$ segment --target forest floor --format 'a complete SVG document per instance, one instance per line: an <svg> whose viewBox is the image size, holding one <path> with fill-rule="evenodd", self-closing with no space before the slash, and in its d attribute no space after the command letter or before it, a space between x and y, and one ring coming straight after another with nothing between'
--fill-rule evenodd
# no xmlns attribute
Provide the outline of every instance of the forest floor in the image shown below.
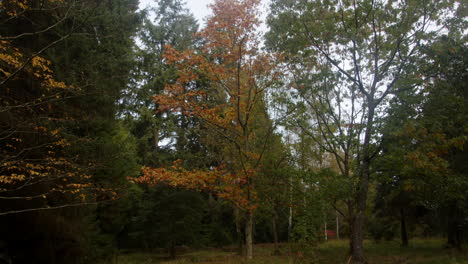
<svg viewBox="0 0 468 264"><path fill-rule="evenodd" d="M232 248L209 249L197 250L179 254L175 259L168 259L167 255L152 253L129 253L120 255L117 260L117 264L151 264L155 263L174 264L199 263L206 264L258 264L262 263L269 264L296 263L329 264L346 264L348 261L347 253L348 247L348 240L331 240L312 247L301 247L298 245L281 244L281 254L278 256L272 256L273 248L273 244L258 244L254 246L254 260L246 261L244 257L239 256L232 252ZM377 243L370 241L365 241L366 256L369 264L468 264L468 253L465 246L464 251L460 252L453 249L444 249L444 240L440 239L412 239L408 248L401 248L398 241L389 241Z"/></svg>

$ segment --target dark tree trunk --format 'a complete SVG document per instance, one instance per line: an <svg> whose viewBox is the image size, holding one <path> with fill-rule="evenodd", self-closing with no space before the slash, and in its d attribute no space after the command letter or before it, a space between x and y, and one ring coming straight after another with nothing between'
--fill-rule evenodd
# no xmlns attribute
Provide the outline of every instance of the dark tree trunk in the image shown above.
<svg viewBox="0 0 468 264"><path fill-rule="evenodd" d="M400 215L401 233L401 246L404 247L408 247L408 238L406 224L406 218L404 210L404 208L400 208Z"/></svg>
<svg viewBox="0 0 468 264"><path fill-rule="evenodd" d="M241 224L240 213L238 208L236 206L234 209L235 220L236 228L236 234L237 244L238 246L237 251L238 255L243 255L243 238Z"/></svg>
<svg viewBox="0 0 468 264"><path fill-rule="evenodd" d="M336 215L336 238L339 239L340 239L340 233L339 218L339 214L337 210L335 211Z"/></svg>
<svg viewBox="0 0 468 264"><path fill-rule="evenodd" d="M277 220L278 217L277 216L276 210L274 209L272 220L272 230L274 242L274 250L273 255L280 255L278 237Z"/></svg>
<svg viewBox="0 0 468 264"><path fill-rule="evenodd" d="M175 241L171 241L170 244L169 252L170 256L171 259L175 259L176 255Z"/></svg>
<svg viewBox="0 0 468 264"><path fill-rule="evenodd" d="M356 196L356 213L353 219L351 238L352 242L351 249L351 255L352 263L359 264L368 263L365 261L363 243L364 235L365 213L366 213L368 189L370 176L370 163L371 161L370 144L373 127L373 123L375 107L372 93L371 98L368 98L368 110L369 110L366 122L366 126L364 140L361 153L359 155L359 169L358 173L359 178Z"/></svg>
<svg viewBox="0 0 468 264"><path fill-rule="evenodd" d="M246 215L245 237L246 243L245 241L246 247L246 255L247 259L252 259L253 257L253 215L251 212L247 212Z"/></svg>
<svg viewBox="0 0 468 264"><path fill-rule="evenodd" d="M354 218L351 236L350 247L351 245L351 255L352 263L359 264L366 263L364 256L363 243L363 235L364 229L363 231L364 221L364 214L361 212L357 212L356 216Z"/></svg>
<svg viewBox="0 0 468 264"><path fill-rule="evenodd" d="M348 211L348 216L346 219L347 222L350 230L349 231L350 236L349 239L349 255L352 255L353 245L353 238L352 234L354 233L353 230L354 209L354 208L351 201L347 201Z"/></svg>
<svg viewBox="0 0 468 264"><path fill-rule="evenodd" d="M462 237L462 225L460 219L461 218L460 212L457 206L457 201L453 201L449 203L448 207L448 211L447 215L448 219L447 224L448 224L447 229L448 240L447 241L449 247L457 248L457 249L461 251Z"/></svg>

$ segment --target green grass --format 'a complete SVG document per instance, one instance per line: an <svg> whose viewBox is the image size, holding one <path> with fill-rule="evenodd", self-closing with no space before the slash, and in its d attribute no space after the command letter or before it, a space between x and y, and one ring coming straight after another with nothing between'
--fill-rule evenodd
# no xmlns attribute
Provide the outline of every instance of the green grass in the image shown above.
<svg viewBox="0 0 468 264"><path fill-rule="evenodd" d="M305 247L297 245L293 245L283 244L281 250L281 256L272 256L273 248L272 244L257 244L254 248L254 259L249 261L227 250L219 249L215 249L199 250L181 254L174 260L168 259L166 255L161 254L143 253L139 252L135 253L123 254L118 257L117 264L151 264L155 263L178 264L192 263L209 264L219 264L223 263L232 264L273 264L292 263L333 264L348 263L348 240L332 240L313 247ZM369 241L365 241L365 250L367 259L370 264L468 264L468 253L464 251L460 252L450 249L444 249L444 241L440 239L412 239L408 248L404 248L400 247L399 242L395 241L376 243Z"/></svg>

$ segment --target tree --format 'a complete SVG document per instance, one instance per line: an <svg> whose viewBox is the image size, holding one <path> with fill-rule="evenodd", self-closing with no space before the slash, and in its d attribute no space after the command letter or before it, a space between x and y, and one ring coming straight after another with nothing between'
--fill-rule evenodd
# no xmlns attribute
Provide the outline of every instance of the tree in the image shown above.
<svg viewBox="0 0 468 264"><path fill-rule="evenodd" d="M1 158L1 169L2 199L13 201L33 201L31 208L25 202L20 210L6 206L1 215L33 210L59 208L64 204L47 205L47 197L56 193L63 193L77 197L77 205L86 202L88 195L92 196L90 190L94 188L89 180L90 176L81 166L74 161L68 150L71 145L70 140L59 123L68 117L54 112L76 89L62 81L58 81L53 63L46 55L55 46L62 43L77 30L73 27L64 26L66 20L71 20L70 13L76 11L74 6L52 1L45 1L43 6L36 10L36 2L24 4L17 1L3 1L2 24L3 31L0 49L2 53L1 109L1 142L3 151ZM62 37L51 36L47 39L46 35L61 30L65 31ZM56 13L45 19L49 9L57 9ZM22 27L11 26L11 23L22 24ZM65 206L74 206L66 201Z"/></svg>
<svg viewBox="0 0 468 264"><path fill-rule="evenodd" d="M123 193L120 188L126 184L126 176L134 174L136 165L133 159L132 139L116 117L117 102L121 92L128 82L128 74L131 67L133 36L138 23L137 2L132 0L102 2L84 1L1 1L0 16L1 43L0 106L1 183L2 237L12 245L22 244L16 248L19 262L49 263L71 261L81 261L86 255L91 258L97 255L90 243L97 243L93 233L109 237L115 229L106 223L104 214L112 212L110 206L100 204L112 201ZM62 246L63 239L72 242ZM18 238L18 232L28 234ZM120 203L112 209L120 208ZM31 254L23 254L30 249Z"/></svg>
<svg viewBox="0 0 468 264"><path fill-rule="evenodd" d="M440 37L425 45L421 59L417 61L420 74L418 88L415 93L400 94L391 101L389 114L383 132L383 141L385 145L385 154L381 159L381 172L394 178L397 174L406 190L413 194L415 202L429 210L436 210L444 211L447 216L447 223L448 245L460 248L463 222L461 215L466 208L466 166L460 161L466 158L466 135L465 137L467 111L466 106L466 46L462 39L453 35Z"/></svg>
<svg viewBox="0 0 468 264"><path fill-rule="evenodd" d="M158 112L158 105L153 101L152 96L163 93L165 84L175 82L177 78L177 69L163 58L167 44L179 51L182 51L194 47L195 43L193 36L197 31L198 26L193 16L186 10L181 2L177 0L157 1L158 6L153 10L148 10L142 27L139 32L138 37L141 46L136 48L136 66L132 73L133 80L122 99L122 112L125 116L127 125L138 140L138 151L141 164L145 166L160 166L168 159L175 159L179 158L190 159L194 163L200 162L196 158L188 157L191 149L197 149L195 145L199 142L192 142L187 138L196 133L192 127L196 127L196 120L180 115ZM161 142L170 142L160 146ZM173 133L177 133L175 139ZM154 22L149 18L154 18Z"/></svg>
<svg viewBox="0 0 468 264"><path fill-rule="evenodd" d="M259 206L259 211L262 212L267 221L271 224L271 233L274 245L273 255L280 255L280 249L279 245L280 237L280 228L282 211L287 207L290 195L291 183L289 178L293 172L292 159L292 155L288 152L287 148L283 143L280 134L272 134L265 151L264 157L261 163L261 169L255 179L256 190L258 194Z"/></svg>
<svg viewBox="0 0 468 264"><path fill-rule="evenodd" d="M355 263L365 263L363 241L365 216L372 161L379 151L373 146L377 139L376 128L379 124L379 117L385 101L392 94L399 93L398 84L407 76L413 74L412 62L421 54L421 44L446 25L446 16L454 15L450 11L453 4L451 1L428 2L424 1L319 1L315 2L278 0L272 2L269 23L271 30L268 36L268 46L272 49L285 52L290 57L308 61L309 68L296 68L308 71L314 78L311 83L314 88L325 83L319 74L328 73L334 82L331 86L327 85L325 89L335 89L339 92L329 106L323 109L331 118L338 116L350 98L355 98L358 111L348 117L355 122L337 125L337 130L346 125L360 126L362 130L352 131L344 134L353 140L356 147L348 158L356 160L356 168L351 177L353 181L353 195L352 199L350 248L352 259ZM325 135L333 138L342 133L332 129ZM347 149L349 144L342 146L334 145L334 153L341 148ZM315 78L318 74L318 84Z"/></svg>
<svg viewBox="0 0 468 264"><path fill-rule="evenodd" d="M165 93L154 96L160 111L173 111L199 119L207 131L211 131L221 140L217 143L223 154L222 160L226 168L200 174L198 171L184 172L188 187L195 182L199 186L208 187L210 183L221 179L224 196L245 212L246 216L245 234L246 238L247 257L252 258L253 211L256 207L253 180L263 155L264 147L273 128L269 123L264 101L265 90L274 85L279 74L275 70L274 57L259 52L257 35L255 29L259 22L256 9L259 1L217 1L212 5L213 15L207 19L207 27L197 34L202 44L199 49L180 52L168 46L164 57L168 62L178 67L178 82L166 84ZM163 174L147 168L144 176L154 177ZM183 182L182 178L170 176L166 172L166 181L175 181ZM200 88L193 84L200 79L206 84ZM259 129L267 126L267 131Z"/></svg>

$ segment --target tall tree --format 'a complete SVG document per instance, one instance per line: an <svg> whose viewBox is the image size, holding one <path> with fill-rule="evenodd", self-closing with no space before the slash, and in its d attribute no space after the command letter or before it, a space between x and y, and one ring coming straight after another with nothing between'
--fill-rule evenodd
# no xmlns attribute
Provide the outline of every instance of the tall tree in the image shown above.
<svg viewBox="0 0 468 264"><path fill-rule="evenodd" d="M212 172L204 175L215 177L220 175L224 180L223 192L238 208L244 211L246 216L245 233L247 258L252 258L253 212L256 207L253 179L263 154L264 147L273 129L269 123L264 101L265 91L276 83L278 74L275 70L274 58L258 51L259 41L255 30L259 22L257 18L258 1L253 0L243 1L217 1L211 6L213 14L207 21L207 25L198 35L202 44L199 49L180 52L171 47L167 48L165 59L179 68L178 82L166 84L165 93L155 96L155 101L160 105L159 109L179 112L188 116L193 116L202 121L205 129L214 133L218 139L218 145L223 154L222 161L227 164L227 170L232 173L222 175ZM199 88L193 84L201 79L205 80L205 86ZM193 172L185 177L196 177L200 173ZM153 177L157 174L147 170L148 175ZM189 185L194 183L193 179L188 179ZM203 181L197 184L207 185ZM266 131L259 128L268 127Z"/></svg>
<svg viewBox="0 0 468 264"><path fill-rule="evenodd" d="M195 43L193 36L197 31L198 26L195 19L184 7L181 1L175 0L156 1L157 7L153 9L148 9L141 29L137 37L140 44L137 48L136 57L137 63L133 73L133 80L126 91L122 101L122 112L126 117L127 123L138 140L139 159L143 166L161 166L171 153L171 149L175 149L179 158L183 156L182 152L190 152L190 143L197 144L189 139L195 133L192 128L196 126L196 120L180 115L158 112L158 104L153 101L152 97L162 93L165 85L176 81L177 77L176 67L169 65L163 57L167 44L179 51L182 51L194 47ZM160 148L162 142L166 143Z"/></svg>
<svg viewBox="0 0 468 264"><path fill-rule="evenodd" d="M117 189L126 183L125 177L135 171L131 138L116 118L117 103L121 92L127 83L131 66L133 38L138 22L137 1L129 0L102 2L78 1L2 1L0 14L1 56L0 95L2 103L0 110L1 140L1 191L2 215L10 214L2 217L2 237L12 245L23 244L16 250L38 249L30 254L18 254L18 263L25 262L49 263L71 261L80 262L85 254L80 255L86 248L88 256L92 257L95 253L89 244L91 232L84 232L94 227L103 230L106 223L104 214L111 206L100 205L85 207L77 207L90 203L94 204L112 200L117 197ZM18 231L27 234L32 238L27 243L18 237ZM96 213L98 222L84 216ZM45 223L56 223L46 228L35 228ZM62 246L63 239L74 242Z"/></svg>
<svg viewBox="0 0 468 264"><path fill-rule="evenodd" d="M350 158L356 158L357 165L352 177L354 181L352 202L353 202L350 248L353 263L365 263L363 244L364 227L372 160L379 151L371 146L376 139L376 127L379 123L379 111L384 106L383 102L391 95L399 92L397 84L406 76L413 73L412 63L420 54L421 44L445 26L446 18L453 15L453 1L447 1L317 1L313 2L278 0L272 2L269 23L271 30L268 36L268 46L273 49L283 51L293 56L309 62L311 75L321 74L324 68L336 78L332 88L339 90L342 96L337 96L331 105L324 111L340 115L339 107L350 101L344 98L357 98L359 116L350 115L354 125L362 127L362 132L358 131L346 135L351 137L358 143ZM326 135L335 135L333 130Z"/></svg>
<svg viewBox="0 0 468 264"><path fill-rule="evenodd" d="M462 38L451 35L438 38L424 46L424 54L417 63L420 74L419 85L416 93L408 94L401 94L393 99L383 134L386 155L381 158L382 167L382 173L390 173L389 178L398 175L406 188L410 189L417 203L431 210L437 209L443 211L447 214L447 223L448 245L461 248L462 222L462 213L466 208L466 165L460 161L466 159L467 152L466 147L467 97L466 90L466 57L467 47Z"/></svg>

